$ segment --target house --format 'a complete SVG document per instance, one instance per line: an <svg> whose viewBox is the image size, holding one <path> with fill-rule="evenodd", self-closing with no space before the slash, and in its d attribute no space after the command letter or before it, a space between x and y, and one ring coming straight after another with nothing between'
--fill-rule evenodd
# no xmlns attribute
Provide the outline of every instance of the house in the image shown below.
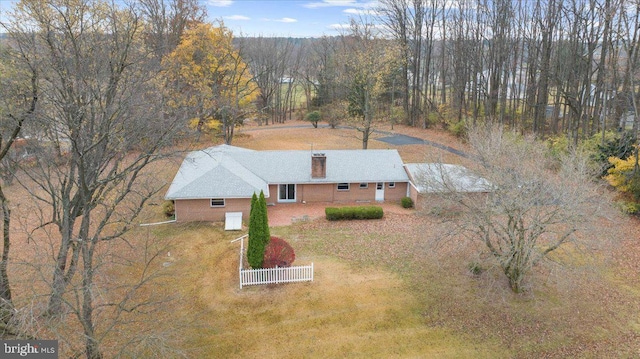
<svg viewBox="0 0 640 359"><path fill-rule="evenodd" d="M258 151L226 145L221 145L189 153L172 181L165 198L175 202L176 221L223 221L227 212L242 212L246 219L249 214L252 194L263 191L269 205L318 202L339 203L397 201L409 194L409 177L397 150L337 150L315 151Z"/></svg>

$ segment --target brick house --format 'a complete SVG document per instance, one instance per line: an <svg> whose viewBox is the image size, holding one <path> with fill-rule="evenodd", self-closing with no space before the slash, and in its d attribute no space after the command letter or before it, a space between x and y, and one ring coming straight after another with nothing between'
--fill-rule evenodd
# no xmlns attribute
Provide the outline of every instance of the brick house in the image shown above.
<svg viewBox="0 0 640 359"><path fill-rule="evenodd" d="M223 221L227 212L242 212L244 217L248 218L252 194L263 191L269 205L283 205L289 203L302 203L323 202L337 204L341 203L397 201L410 194L410 180L397 150L337 150L315 151L258 151L226 145L221 145L189 153L172 181L165 198L175 202L176 221Z"/></svg>

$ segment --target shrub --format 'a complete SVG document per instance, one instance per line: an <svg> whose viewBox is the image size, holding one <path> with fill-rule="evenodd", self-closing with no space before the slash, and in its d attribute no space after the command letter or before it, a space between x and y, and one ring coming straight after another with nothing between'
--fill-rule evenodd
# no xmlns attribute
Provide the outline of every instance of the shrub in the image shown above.
<svg viewBox="0 0 640 359"><path fill-rule="evenodd" d="M631 132L625 132L620 135L610 136L612 135L607 136L604 144L596 143L592 152L593 153L591 157L602 169L601 176L605 176L609 170L614 166L609 160L609 158L614 157L622 159L626 159L632 156L635 148L634 146L636 139Z"/></svg>
<svg viewBox="0 0 640 359"><path fill-rule="evenodd" d="M344 102L333 102L333 103L322 106L321 111L323 119L329 124L330 128L335 129L339 125L343 118L347 117L347 104Z"/></svg>
<svg viewBox="0 0 640 359"><path fill-rule="evenodd" d="M368 219L379 219L383 217L383 209L378 206L360 206L356 207L329 207L325 208L325 213L327 220L333 221L338 220Z"/></svg>
<svg viewBox="0 0 640 359"><path fill-rule="evenodd" d="M569 139L565 134L560 136L552 137L546 140L549 149L550 155L555 159L559 159L568 152L569 146Z"/></svg>
<svg viewBox="0 0 640 359"><path fill-rule="evenodd" d="M413 208L414 204L412 199L409 197L403 197L401 200L401 206L404 208Z"/></svg>
<svg viewBox="0 0 640 359"><path fill-rule="evenodd" d="M168 201L164 201L162 205L162 210L166 217L174 217L175 215L175 205L174 201L170 200L166 200Z"/></svg>
<svg viewBox="0 0 640 359"><path fill-rule="evenodd" d="M312 111L305 116L305 120L311 122L314 128L316 128L318 127L318 123L321 119L321 115L319 111Z"/></svg>
<svg viewBox="0 0 640 359"><path fill-rule="evenodd" d="M325 210L326 219L331 221L333 220L337 220L341 218L342 218L341 212L341 208L331 207L326 207Z"/></svg>
<svg viewBox="0 0 640 359"><path fill-rule="evenodd" d="M467 126L465 121L459 121L459 122L452 124L449 125L449 132L458 138L462 138L466 137L467 131Z"/></svg>
<svg viewBox="0 0 640 359"><path fill-rule="evenodd" d="M611 157L609 160L613 167L608 170L608 175L604 177L609 183L619 191L631 195L636 201L640 200L640 173L635 168L636 160L636 156L633 155L624 160L616 157Z"/></svg>
<svg viewBox="0 0 640 359"><path fill-rule="evenodd" d="M392 126L396 124L402 123L406 123L408 118L408 117L402 106L396 106L392 107L391 112L389 117Z"/></svg>
<svg viewBox="0 0 640 359"><path fill-rule="evenodd" d="M633 215L640 215L640 203L634 202L628 202L624 201L619 203L620 208L623 213Z"/></svg>
<svg viewBox="0 0 640 359"><path fill-rule="evenodd" d="M272 236L269 242L265 248L264 259L263 264L263 268L288 267L292 264L295 259L295 254L293 249L287 242L280 238Z"/></svg>

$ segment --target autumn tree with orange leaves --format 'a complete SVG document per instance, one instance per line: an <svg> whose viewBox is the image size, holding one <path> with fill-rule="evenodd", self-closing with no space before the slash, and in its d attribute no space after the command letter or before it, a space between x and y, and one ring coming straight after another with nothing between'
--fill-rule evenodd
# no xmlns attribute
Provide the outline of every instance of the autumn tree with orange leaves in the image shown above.
<svg viewBox="0 0 640 359"><path fill-rule="evenodd" d="M235 126L241 123L254 108L253 103L259 95L259 90L247 65L243 60L239 50L233 46L233 33L223 25L201 24L184 34L178 47L165 59L166 75L170 100L169 105L177 112L187 113L189 125L199 132L220 131L226 144L231 144L233 138Z"/></svg>

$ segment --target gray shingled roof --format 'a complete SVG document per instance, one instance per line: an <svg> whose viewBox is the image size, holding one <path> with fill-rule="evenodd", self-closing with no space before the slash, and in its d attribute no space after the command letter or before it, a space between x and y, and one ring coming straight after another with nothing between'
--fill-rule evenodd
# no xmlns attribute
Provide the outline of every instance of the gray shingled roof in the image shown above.
<svg viewBox="0 0 640 359"><path fill-rule="evenodd" d="M413 183L417 190L421 193L427 193L440 192L446 189L454 189L459 192L487 192L491 191L491 184L485 179L475 175L466 168L462 166L450 164L424 163L411 163L405 165Z"/></svg>
<svg viewBox="0 0 640 359"><path fill-rule="evenodd" d="M227 145L220 145L203 150L191 152L184 160L165 197L169 199L220 198L246 198L262 191L268 196L268 184L340 183L381 182L408 182L409 179L403 167L402 159L396 150L339 150L313 151L313 153L324 153L326 157L326 178L311 178L311 151L255 151Z"/></svg>

